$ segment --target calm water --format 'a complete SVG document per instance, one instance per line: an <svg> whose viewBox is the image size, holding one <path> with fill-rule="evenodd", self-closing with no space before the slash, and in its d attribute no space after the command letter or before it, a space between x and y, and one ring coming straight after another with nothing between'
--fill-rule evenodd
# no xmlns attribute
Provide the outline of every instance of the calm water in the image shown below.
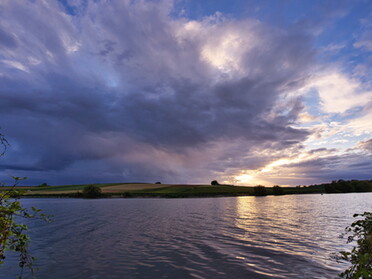
<svg viewBox="0 0 372 279"><path fill-rule="evenodd" d="M24 206L35 206L54 216L53 223L34 222L29 224L32 240L31 251L37 258L36 264L39 268L36 274L36 278L185 278L335 278L346 265L339 264L330 258L331 253L351 246L345 244L345 239L338 239L339 234L353 221L352 214L372 210L372 193L364 194L297 195L287 196L180 199L109 199L93 200L71 199L23 199ZM14 278L18 273L15 259L10 256L7 263L0 268L0 278Z"/></svg>

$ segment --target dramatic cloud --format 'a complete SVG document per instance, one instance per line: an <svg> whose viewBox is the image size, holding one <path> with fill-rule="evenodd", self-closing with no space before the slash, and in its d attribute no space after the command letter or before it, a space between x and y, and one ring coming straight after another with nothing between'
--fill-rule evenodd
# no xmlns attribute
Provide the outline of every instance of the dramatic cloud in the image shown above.
<svg viewBox="0 0 372 279"><path fill-rule="evenodd" d="M335 72L329 72L314 78L312 83L309 84L309 86L317 91L320 99L320 106L323 111L327 113L343 113L347 111L356 107L362 107L371 100L372 91L368 91L366 92L361 89L361 85L358 80L351 80L346 76L342 74Z"/></svg>
<svg viewBox="0 0 372 279"><path fill-rule="evenodd" d="M372 153L372 138L370 139L369 140L360 142L360 146L364 149Z"/></svg>
<svg viewBox="0 0 372 279"><path fill-rule="evenodd" d="M121 181L208 182L213 178L245 184L260 182L275 183L268 175L277 167L307 162L306 156L312 152L305 145L316 138L328 139L323 128L336 121L315 114L306 98L316 92L318 100L317 105L323 114L340 114L355 132L371 115L366 105L371 101L371 90L364 87L363 81L351 77L337 69L314 74L317 68L314 31L309 29L277 27L251 17L238 19L217 12L195 19L178 16L172 2L122 1L88 1L83 4L78 1L67 1L68 5L55 1L3 1L0 5L0 126L11 144L9 151L1 160L2 176L11 175L28 176L31 183L47 182L56 184L82 182ZM328 154L329 158L346 158L345 167L351 155L338 155L333 151ZM301 167L303 171L297 175L304 177L317 178ZM291 184L294 180L281 178L280 183ZM353 110L358 110L356 117L349 116ZM327 180L331 175L320 178Z"/></svg>

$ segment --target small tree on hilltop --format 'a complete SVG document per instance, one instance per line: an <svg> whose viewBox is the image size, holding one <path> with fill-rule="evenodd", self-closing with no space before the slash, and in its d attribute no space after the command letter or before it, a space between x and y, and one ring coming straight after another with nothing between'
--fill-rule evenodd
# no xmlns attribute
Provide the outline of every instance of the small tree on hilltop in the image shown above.
<svg viewBox="0 0 372 279"><path fill-rule="evenodd" d="M211 185L214 186L220 185L217 180L213 180L212 182L211 180Z"/></svg>

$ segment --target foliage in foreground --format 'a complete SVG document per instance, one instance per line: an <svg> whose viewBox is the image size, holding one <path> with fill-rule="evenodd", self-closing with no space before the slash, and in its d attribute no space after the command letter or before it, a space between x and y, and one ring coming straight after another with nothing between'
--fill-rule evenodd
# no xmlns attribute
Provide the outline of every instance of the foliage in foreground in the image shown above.
<svg viewBox="0 0 372 279"><path fill-rule="evenodd" d="M346 270L340 274L340 277L345 278L372 278L372 212L365 212L362 214L354 214L353 218L358 217L364 218L356 221L346 228L346 232L345 235L349 235L347 239L347 243L355 241L357 242L357 246L354 247L351 252L346 252L344 251L340 252L339 260L340 259L347 261L351 263L351 266Z"/></svg>
<svg viewBox="0 0 372 279"><path fill-rule="evenodd" d="M40 218L48 221L48 216L41 213L41 210L33 207L30 210L22 206L19 199L23 195L24 191L15 189L15 187L20 180L26 179L27 178L13 177L15 181L14 185L4 191L0 191L0 266L4 263L6 257L5 253L7 250L16 252L19 256L19 266L21 269L21 279L24 267L28 267L32 273L33 271L32 265L34 258L28 253L28 246L30 239L26 233L28 229L27 225L17 223L15 218L19 217L28 219L33 218ZM3 148L2 152L0 152L0 156L4 155L6 149L8 145L8 143L2 134L0 134L0 144Z"/></svg>

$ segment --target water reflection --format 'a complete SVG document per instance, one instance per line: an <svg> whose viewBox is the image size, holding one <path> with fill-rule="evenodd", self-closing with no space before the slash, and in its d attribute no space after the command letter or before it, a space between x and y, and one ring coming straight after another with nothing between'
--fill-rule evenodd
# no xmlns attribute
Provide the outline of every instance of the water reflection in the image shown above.
<svg viewBox="0 0 372 279"><path fill-rule="evenodd" d="M23 201L29 206L36 206L55 216L52 224L30 222L32 242L32 252L38 258L37 263L40 268L35 278L212 278L333 278L344 267L329 259L330 253L340 250L345 244L338 236L345 226L351 223L353 213L371 210L372 194L349 194L345 195L313 195L258 197L193 199L118 199L96 200L54 199L32 199ZM0 278L13 278L17 275L16 258L11 258L0 270Z"/></svg>
<svg viewBox="0 0 372 279"><path fill-rule="evenodd" d="M256 247L263 256L266 263L253 266L260 270L263 266L269 267L270 275L283 274L287 277L301 274L312 278L329 277L329 274L337 274L336 271L346 266L337 264L329 258L331 253L347 248L345 243L339 241L338 236L348 224L352 221L351 212L368 210L372 204L365 199L360 205L349 203L349 208L344 204L363 196L357 194L347 195L309 195L304 197L299 195L287 196L247 197L237 198L236 205L236 226L246 232L235 236L245 243L244 247L251 246ZM251 263L257 255L245 259Z"/></svg>

